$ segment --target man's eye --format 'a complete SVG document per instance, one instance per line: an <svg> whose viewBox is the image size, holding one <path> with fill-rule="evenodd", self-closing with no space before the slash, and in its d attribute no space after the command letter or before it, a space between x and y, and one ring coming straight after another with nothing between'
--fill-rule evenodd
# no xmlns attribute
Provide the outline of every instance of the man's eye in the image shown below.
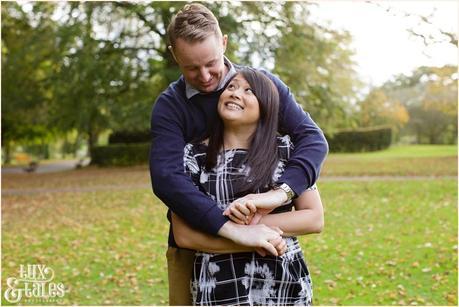
<svg viewBox="0 0 459 307"><path fill-rule="evenodd" d="M229 84L227 88L229 89L233 89L235 86L233 84Z"/></svg>

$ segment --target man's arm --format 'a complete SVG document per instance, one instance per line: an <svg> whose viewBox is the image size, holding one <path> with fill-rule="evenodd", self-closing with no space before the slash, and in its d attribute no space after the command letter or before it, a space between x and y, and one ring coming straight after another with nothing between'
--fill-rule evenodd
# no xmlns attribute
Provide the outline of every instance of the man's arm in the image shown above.
<svg viewBox="0 0 459 307"><path fill-rule="evenodd" d="M328 144L321 130L311 118L308 113L304 112L301 107L295 100L288 87L278 78L272 74L265 71L267 75L275 84L279 92L280 101L279 118L279 125L283 132L289 135L294 145L294 150L288 161L287 167L278 182L286 183L297 195L301 195L307 188L312 186L318 179L322 164L328 152Z"/></svg>
<svg viewBox="0 0 459 307"><path fill-rule="evenodd" d="M192 226L205 232L216 235L220 229L229 220L223 216L215 201L197 189L189 176L185 174L183 163L183 152L185 144L184 136L182 132L184 128L180 116L180 110L175 108L174 104L173 97L168 97L162 94L156 102L152 113L151 122L152 143L150 153L150 172L153 190L156 195L174 212L181 217Z"/></svg>
<svg viewBox="0 0 459 307"><path fill-rule="evenodd" d="M225 238L208 234L195 229L191 227L182 219L172 212L171 218L174 236L176 242L179 247L184 248L212 253L224 254L229 253L250 252L255 251L265 257L268 253L275 256L281 256L286 252L287 246L285 241L281 236L276 234L275 238L269 242L274 248L270 247L266 250L261 247L249 246L237 243ZM259 225L245 226L245 229L251 230L255 230L257 236L262 236L267 231L272 233L273 229L261 224ZM277 229L274 225L272 228Z"/></svg>
<svg viewBox="0 0 459 307"><path fill-rule="evenodd" d="M173 212L171 218L175 241L179 247L212 253L226 253L249 252L254 251L255 248L237 244L228 239L206 233L196 230L191 227L181 218L175 214Z"/></svg>

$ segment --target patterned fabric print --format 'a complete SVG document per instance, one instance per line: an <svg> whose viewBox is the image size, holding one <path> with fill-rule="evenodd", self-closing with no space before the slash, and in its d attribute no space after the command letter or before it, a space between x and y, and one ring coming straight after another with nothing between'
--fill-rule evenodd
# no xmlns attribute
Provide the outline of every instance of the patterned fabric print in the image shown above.
<svg viewBox="0 0 459 307"><path fill-rule="evenodd" d="M191 288L194 305L312 305L312 282L298 240L294 237L286 239L288 248L286 253L280 257L269 256L263 257L255 253L216 254L197 252L193 272L193 279L191 283ZM185 170L191 177L196 186L217 201L219 207L223 210L234 200L243 195L239 195L238 184L248 173L247 168L241 163L247 154L247 150L229 150L219 157L216 168L210 172L205 171L205 145L193 145L189 144L185 147L184 164ZM282 174L292 149L292 144L288 136L278 137L279 164L273 175L273 179L277 180ZM292 210L292 203L280 207L276 212Z"/></svg>

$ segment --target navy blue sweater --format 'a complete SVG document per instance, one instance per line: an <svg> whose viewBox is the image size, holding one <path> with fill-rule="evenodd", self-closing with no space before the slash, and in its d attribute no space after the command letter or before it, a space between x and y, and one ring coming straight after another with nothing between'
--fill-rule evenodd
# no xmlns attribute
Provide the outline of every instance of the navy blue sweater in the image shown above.
<svg viewBox="0 0 459 307"><path fill-rule="evenodd" d="M152 144L150 154L150 174L154 193L175 213L181 217L192 227L215 235L228 220L212 199L197 189L184 171L183 157L185 144L203 138L207 133L207 129L218 116L217 109L218 98L223 90L208 94L198 94L188 99L185 94L185 82L182 75L178 80L170 84L168 88L158 97L153 108L151 120ZM328 152L328 145L322 132L319 128L297 103L287 86L275 76L268 72L264 71L276 85L280 96L279 127L284 133L289 134L295 147L293 154L289 160L285 172L278 181L287 183L298 196L314 183L318 178L321 166ZM177 246L170 233L169 238L169 245Z"/></svg>

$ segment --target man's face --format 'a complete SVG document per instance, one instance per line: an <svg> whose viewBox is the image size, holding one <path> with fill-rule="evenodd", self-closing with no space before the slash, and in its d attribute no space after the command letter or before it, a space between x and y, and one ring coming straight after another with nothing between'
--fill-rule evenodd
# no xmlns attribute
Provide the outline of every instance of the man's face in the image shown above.
<svg viewBox="0 0 459 307"><path fill-rule="evenodd" d="M220 81L225 77L224 53L226 48L227 36L219 37L216 35L211 35L202 42L195 42L191 43L187 42L182 39L177 39L175 48L173 50L173 54L186 81L195 88L201 92L208 93L216 90Z"/></svg>

